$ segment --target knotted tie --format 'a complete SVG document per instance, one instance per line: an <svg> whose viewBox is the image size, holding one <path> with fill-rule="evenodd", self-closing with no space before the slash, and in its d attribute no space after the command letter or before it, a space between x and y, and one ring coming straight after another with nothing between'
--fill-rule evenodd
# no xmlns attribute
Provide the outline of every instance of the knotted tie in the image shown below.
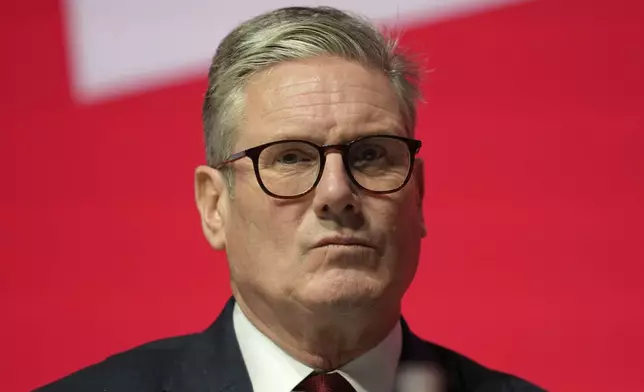
<svg viewBox="0 0 644 392"><path fill-rule="evenodd" d="M311 392L356 392L354 388L350 384L340 373L326 373L324 374L314 374L310 375L299 384L295 389L295 391Z"/></svg>

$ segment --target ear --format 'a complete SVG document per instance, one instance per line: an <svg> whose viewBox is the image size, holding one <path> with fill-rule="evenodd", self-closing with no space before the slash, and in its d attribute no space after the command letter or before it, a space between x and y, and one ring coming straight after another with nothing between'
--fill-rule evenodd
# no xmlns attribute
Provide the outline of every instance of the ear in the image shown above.
<svg viewBox="0 0 644 392"><path fill-rule="evenodd" d="M201 217L202 229L207 240L214 249L221 250L225 249L226 242L225 231L225 222L228 199L228 189L225 180L219 171L208 166L199 166L195 171L195 199L197 207Z"/></svg>
<svg viewBox="0 0 644 392"><path fill-rule="evenodd" d="M417 202L419 221L420 219L421 233L423 239L427 234L423 211L423 202L425 194L425 184L424 161L420 158L416 158L415 163L413 175L414 175L414 181L417 191Z"/></svg>

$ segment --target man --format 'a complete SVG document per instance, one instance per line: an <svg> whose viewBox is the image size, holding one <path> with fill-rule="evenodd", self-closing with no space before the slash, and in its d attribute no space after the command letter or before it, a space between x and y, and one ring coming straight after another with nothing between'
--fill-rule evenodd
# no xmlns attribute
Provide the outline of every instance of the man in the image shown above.
<svg viewBox="0 0 644 392"><path fill-rule="evenodd" d="M270 12L243 23L223 40L212 62L203 113L208 165L196 169L195 190L203 231L212 248L227 251L233 296L213 325L202 333L157 341L114 356L41 389L45 391L185 392L198 391L245 391L268 392L307 391L359 392L424 391L535 391L542 390L515 377L486 368L454 352L415 337L401 317L401 299L414 277L425 230L422 215L423 165L416 155L422 144L414 139L417 72L391 42L365 21L331 8L286 8Z"/></svg>

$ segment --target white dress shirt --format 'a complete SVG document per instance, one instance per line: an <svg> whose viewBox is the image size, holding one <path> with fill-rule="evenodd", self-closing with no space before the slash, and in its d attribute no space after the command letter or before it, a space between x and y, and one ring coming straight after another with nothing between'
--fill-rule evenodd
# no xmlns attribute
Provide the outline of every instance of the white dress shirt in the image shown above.
<svg viewBox="0 0 644 392"><path fill-rule="evenodd" d="M290 392L314 370L306 365L294 359L285 352L253 325L244 314L236 303L233 313L234 330L247 368L254 392ZM399 321L394 328L384 340L374 348L337 370L340 374L344 376L357 392L391 392L394 387L395 377L402 346L402 329Z"/></svg>

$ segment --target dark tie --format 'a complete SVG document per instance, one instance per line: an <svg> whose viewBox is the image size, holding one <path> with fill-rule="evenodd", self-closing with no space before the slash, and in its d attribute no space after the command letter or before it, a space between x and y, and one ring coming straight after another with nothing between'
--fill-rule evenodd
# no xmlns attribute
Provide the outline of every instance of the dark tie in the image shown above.
<svg viewBox="0 0 644 392"><path fill-rule="evenodd" d="M356 392L354 388L350 384L340 373L327 373L325 374L312 374L302 381L295 389L295 391L312 392Z"/></svg>

